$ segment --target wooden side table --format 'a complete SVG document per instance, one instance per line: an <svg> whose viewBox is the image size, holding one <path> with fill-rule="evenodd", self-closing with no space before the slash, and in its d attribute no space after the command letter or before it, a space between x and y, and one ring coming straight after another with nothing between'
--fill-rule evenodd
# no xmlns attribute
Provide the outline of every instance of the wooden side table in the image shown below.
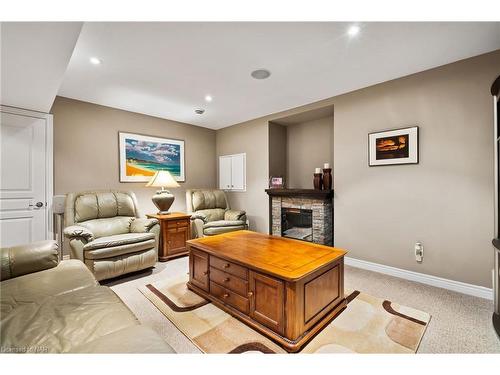
<svg viewBox="0 0 500 375"><path fill-rule="evenodd" d="M179 212L175 212L165 215L151 214L145 215L149 218L154 218L160 221L160 231L158 251L158 259L163 262L175 257L188 254L188 250L186 246L186 241L190 239L191 235L190 220L190 215Z"/></svg>

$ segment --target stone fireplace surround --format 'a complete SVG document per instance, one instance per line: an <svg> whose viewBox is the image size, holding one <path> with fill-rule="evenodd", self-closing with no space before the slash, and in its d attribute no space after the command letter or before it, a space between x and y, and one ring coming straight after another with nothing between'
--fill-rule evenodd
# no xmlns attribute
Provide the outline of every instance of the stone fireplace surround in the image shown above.
<svg viewBox="0 0 500 375"><path fill-rule="evenodd" d="M282 208L289 208L308 209L312 210L313 220L312 228L313 234L312 242L325 245L333 246L333 191L306 189L267 189L270 201L270 219L269 217L270 226L269 230L270 234L277 236L281 236L282 230L281 226L282 214Z"/></svg>

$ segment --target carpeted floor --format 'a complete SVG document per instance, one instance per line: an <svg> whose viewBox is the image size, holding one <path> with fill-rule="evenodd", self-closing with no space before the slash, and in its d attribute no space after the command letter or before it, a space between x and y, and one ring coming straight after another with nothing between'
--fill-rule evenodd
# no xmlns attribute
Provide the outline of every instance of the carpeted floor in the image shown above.
<svg viewBox="0 0 500 375"><path fill-rule="evenodd" d="M420 310L428 312L432 318L417 353L500 353L500 341L493 330L491 320L492 302L484 299L469 296L381 274L346 266L345 271L345 289L359 290L363 292ZM131 275L101 283L111 287L137 316L140 321L156 330L178 353L199 353L199 351L159 310L144 297L137 287L188 271L187 256L164 263L158 263L155 269Z"/></svg>

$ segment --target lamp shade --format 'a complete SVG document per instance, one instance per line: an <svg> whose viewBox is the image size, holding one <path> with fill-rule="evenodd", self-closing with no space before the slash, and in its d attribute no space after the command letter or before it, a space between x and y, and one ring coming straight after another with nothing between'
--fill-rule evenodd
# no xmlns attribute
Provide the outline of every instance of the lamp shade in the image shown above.
<svg viewBox="0 0 500 375"><path fill-rule="evenodd" d="M170 173L170 172L163 170L155 172L155 173L151 179L146 185L146 187L158 187L171 188L175 188L180 186Z"/></svg>

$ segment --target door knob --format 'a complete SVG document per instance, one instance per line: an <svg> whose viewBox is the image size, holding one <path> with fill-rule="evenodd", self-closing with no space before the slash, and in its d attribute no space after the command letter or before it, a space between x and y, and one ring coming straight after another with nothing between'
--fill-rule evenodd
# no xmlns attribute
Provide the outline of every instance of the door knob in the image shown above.
<svg viewBox="0 0 500 375"><path fill-rule="evenodd" d="M33 204L29 204L29 207L37 206L35 207L40 208L44 206L43 202L39 202L41 201L37 202L34 206Z"/></svg>

